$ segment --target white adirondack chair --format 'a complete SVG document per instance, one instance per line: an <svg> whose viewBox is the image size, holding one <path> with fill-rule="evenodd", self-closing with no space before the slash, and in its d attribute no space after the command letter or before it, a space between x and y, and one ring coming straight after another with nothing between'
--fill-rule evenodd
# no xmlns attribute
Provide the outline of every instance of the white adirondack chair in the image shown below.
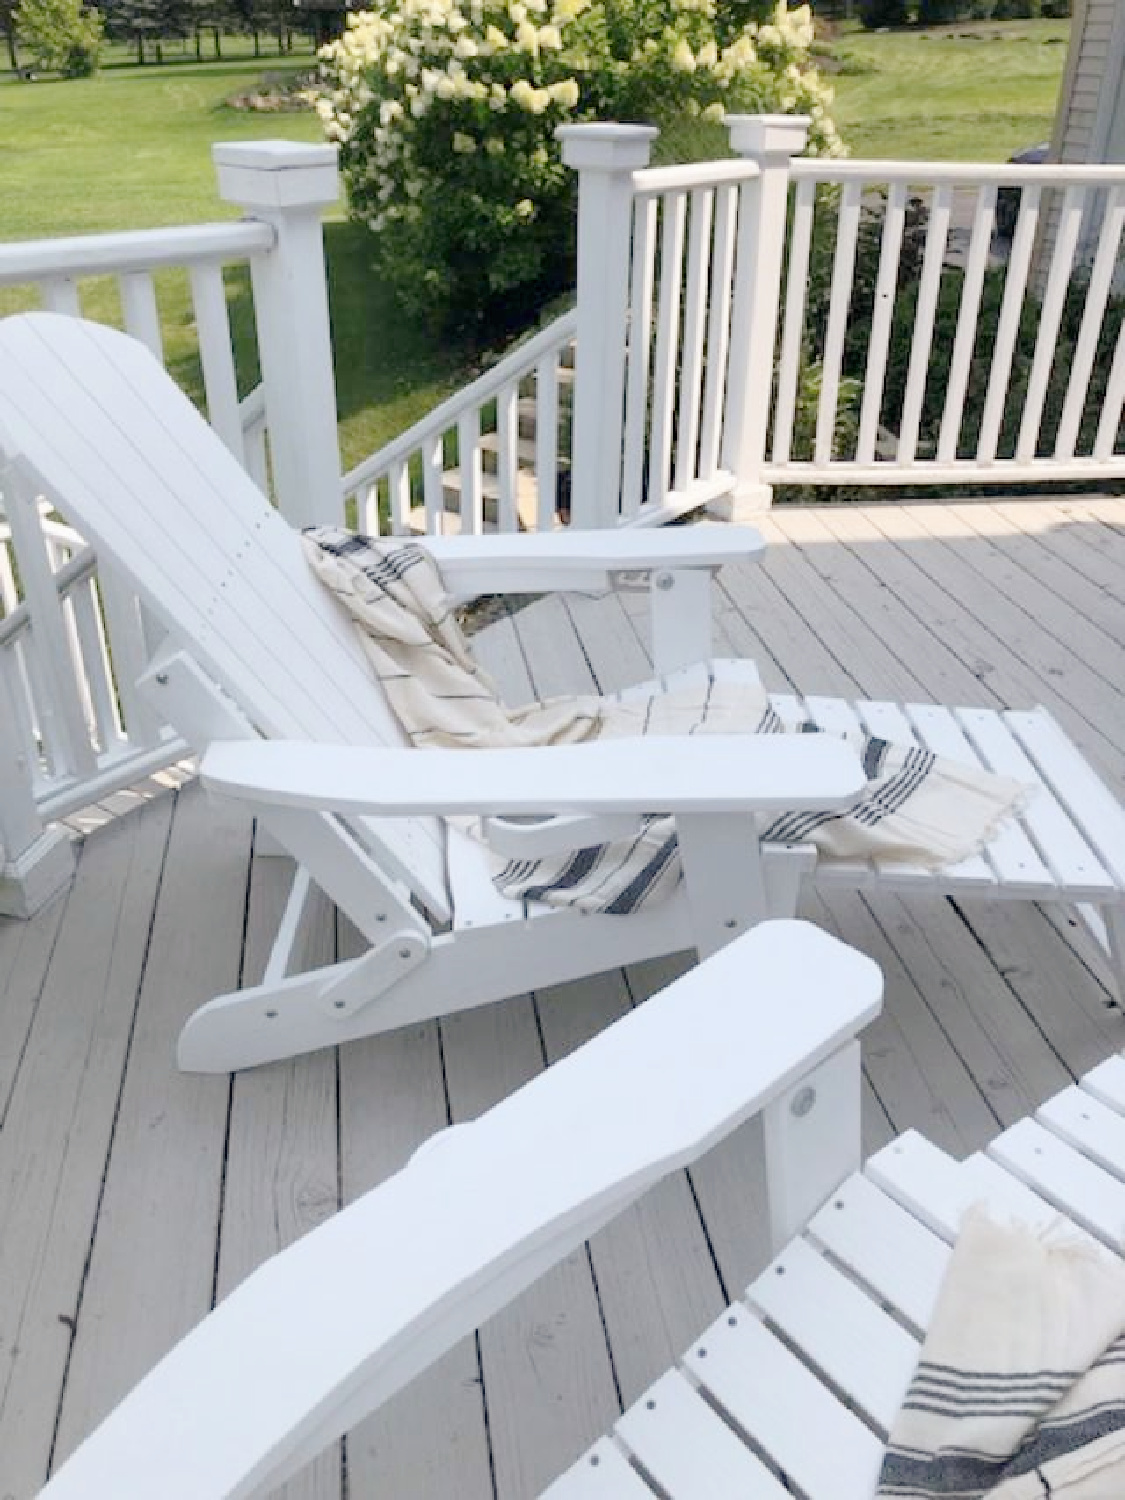
<svg viewBox="0 0 1125 1500"><path fill-rule="evenodd" d="M227 1071L329 1045L691 946L708 951L767 914L793 912L800 859L780 855L762 869L753 813L843 803L863 785L858 759L838 743L719 739L466 754L411 751L376 686L349 621L308 570L295 535L143 345L107 327L51 314L29 314L0 323L0 480L6 509L26 548L38 541L36 509L45 496L130 586L166 633L139 681L162 715L199 751L218 741L283 737L312 774L333 745L359 746L376 755L369 785L384 817L342 820L317 807L251 794L265 825L300 865L263 984L211 1003L188 1021L178 1055L186 1069ZM453 591L466 594L572 587L605 589L617 572L650 572L663 669L707 656L709 574L724 562L762 548L754 532L708 527L687 531L443 539L431 542ZM676 813L688 879L674 900L626 919L513 903L497 895L483 848L439 819L464 810L487 814L579 814L538 837L589 844L633 826L637 810ZM371 943L363 957L303 974L288 975L311 882L327 893ZM529 829L515 825L505 835L527 849ZM731 663L726 671L756 675L751 663Z"/></svg>
<svg viewBox="0 0 1125 1500"><path fill-rule="evenodd" d="M367 1414L667 1173L689 1163L755 1112L763 1117L771 1234L779 1253L758 1279L547 1493L549 1500L786 1500L868 1500L874 1491L885 1435L903 1399L962 1213L975 1202L1038 1227L1062 1212L1105 1253L1121 1254L1125 1232L1125 1059L1114 1058L999 1137L987 1151L959 1164L911 1132L859 1167L859 1030L881 1007L881 977L873 963L806 923L762 923L471 1124L435 1135L401 1172L254 1272L158 1365L55 1474L43 1500L214 1500L263 1494Z"/></svg>
<svg viewBox="0 0 1125 1500"><path fill-rule="evenodd" d="M820 737L637 745L465 755L407 752L343 615L308 574L294 536L145 348L108 328L46 314L26 314L0 324L0 476L6 505L32 536L31 509L45 495L132 587L167 631L141 681L162 714L197 748L242 739L204 760L212 786L246 798L301 866L263 985L209 1003L187 1023L179 1048L182 1067L223 1071L302 1052L680 948L708 953L758 919L793 913L799 875L813 867L811 851L758 851L753 812L842 801L856 788L855 760ZM826 728L858 725L1038 783L1024 818L1001 833L982 856L936 872L889 860L823 863L814 879L896 889L1082 902L1119 975L1125 970L1125 813L1049 715L777 696L782 716L809 714ZM429 539L454 593L606 587L618 573L650 571L657 672L688 671L709 655L708 584L717 566L761 550L761 540L746 528ZM675 901L625 919L521 907L498 896L488 879L483 850L439 821L444 813L568 815L533 825L493 824L506 852L578 845L620 833L639 809L677 813L687 881ZM310 883L324 889L372 944L362 958L305 974L292 972ZM751 662L714 664L717 671L756 675ZM298 744L254 748L260 734Z"/></svg>

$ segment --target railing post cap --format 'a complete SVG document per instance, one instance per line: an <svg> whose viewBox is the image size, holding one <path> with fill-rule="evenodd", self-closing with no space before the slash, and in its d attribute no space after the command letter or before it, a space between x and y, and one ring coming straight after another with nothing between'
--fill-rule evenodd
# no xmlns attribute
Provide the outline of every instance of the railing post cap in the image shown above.
<svg viewBox="0 0 1125 1500"><path fill-rule="evenodd" d="M338 151L335 146L284 141L218 142L211 149L217 173L219 194L225 200L246 208L281 209L300 207L322 207L337 201L339 194Z"/></svg>
<svg viewBox="0 0 1125 1500"><path fill-rule="evenodd" d="M809 116L787 115L743 115L731 114L724 117L724 123L729 133L731 148L740 154L751 156L792 156L800 154L807 142L811 121Z"/></svg>
<svg viewBox="0 0 1125 1500"><path fill-rule="evenodd" d="M656 127L632 124L604 123L582 123L557 127L555 134L562 147L562 160L567 166L579 170L620 171L641 169L649 164L651 145L659 132Z"/></svg>

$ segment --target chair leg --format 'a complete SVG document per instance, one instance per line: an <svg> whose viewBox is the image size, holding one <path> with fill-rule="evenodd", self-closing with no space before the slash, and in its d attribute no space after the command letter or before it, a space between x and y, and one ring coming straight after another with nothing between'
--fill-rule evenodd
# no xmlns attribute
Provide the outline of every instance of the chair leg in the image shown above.
<svg viewBox="0 0 1125 1500"><path fill-rule="evenodd" d="M1105 953L1109 962L1111 1004L1118 1010L1125 1009L1125 906L1120 901L1099 905L1081 903L1075 909L1077 915Z"/></svg>
<svg viewBox="0 0 1125 1500"><path fill-rule="evenodd" d="M775 1255L783 1248L861 1162L861 1078L859 1041L850 1041L790 1087L763 1110L766 1175L771 1249Z"/></svg>
<svg viewBox="0 0 1125 1500"><path fill-rule="evenodd" d="M1119 1009L1125 1008L1125 907L1119 903L1102 909L1106 930L1106 945L1111 971L1113 1004Z"/></svg>

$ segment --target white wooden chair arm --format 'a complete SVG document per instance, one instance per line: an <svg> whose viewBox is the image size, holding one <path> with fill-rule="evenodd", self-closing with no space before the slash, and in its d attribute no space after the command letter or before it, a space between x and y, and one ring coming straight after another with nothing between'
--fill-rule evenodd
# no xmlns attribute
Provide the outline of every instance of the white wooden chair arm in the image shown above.
<svg viewBox="0 0 1125 1500"><path fill-rule="evenodd" d="M828 736L714 736L606 740L573 746L476 750L422 750L320 745L299 741L217 741L208 748L201 762L201 779L211 791L253 802L357 815L464 814L493 815L660 813L691 814L782 810L841 806L862 789L865 780L858 755L842 741Z"/></svg>
<svg viewBox="0 0 1125 1500"><path fill-rule="evenodd" d="M688 1164L834 1054L880 1010L882 976L872 962L807 924L787 921L759 926L475 1121L432 1138L402 1171L256 1271L155 1368L58 1472L43 1494L50 1499L205 1500L257 1494L275 1484L388 1397L672 1169Z"/></svg>
<svg viewBox="0 0 1125 1500"><path fill-rule="evenodd" d="M608 588L615 573L703 569L711 572L727 563L758 557L765 549L764 539L753 528L735 525L705 526L438 537L427 537L423 543L439 563L449 592L458 597L490 593L540 593L558 589L587 590Z"/></svg>

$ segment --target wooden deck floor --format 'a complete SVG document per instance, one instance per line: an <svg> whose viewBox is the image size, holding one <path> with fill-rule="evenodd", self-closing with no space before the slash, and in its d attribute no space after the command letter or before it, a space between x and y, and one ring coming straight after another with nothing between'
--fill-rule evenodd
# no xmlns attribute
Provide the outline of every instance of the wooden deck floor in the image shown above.
<svg viewBox="0 0 1125 1500"><path fill-rule="evenodd" d="M158 1355L259 1261L395 1169L436 1127L473 1116L667 980L675 965L652 964L231 1079L178 1076L171 1055L181 1020L200 1002L259 974L289 878L285 862L255 856L250 822L212 806L191 783L141 803L87 836L72 890L29 924L0 923L0 1498L22 1500ZM763 565L722 576L719 645L758 658L769 686L988 705L1047 703L1116 789L1125 790L1125 500L779 509L764 522L772 547ZM753 1136L732 1141L691 1175L672 1180L553 1273L283 1491L294 1499L529 1496L563 1468L738 1290L762 1255ZM865 1035L867 1146L911 1125L961 1155L1125 1042L1125 1019L1108 1007L1101 962L1068 915L1017 905L839 897L810 903L809 914L875 956L888 976L886 1015ZM511 696L619 685L645 672L639 597L544 600L487 628L478 645ZM321 936L326 951L347 951L354 941L326 911Z"/></svg>

